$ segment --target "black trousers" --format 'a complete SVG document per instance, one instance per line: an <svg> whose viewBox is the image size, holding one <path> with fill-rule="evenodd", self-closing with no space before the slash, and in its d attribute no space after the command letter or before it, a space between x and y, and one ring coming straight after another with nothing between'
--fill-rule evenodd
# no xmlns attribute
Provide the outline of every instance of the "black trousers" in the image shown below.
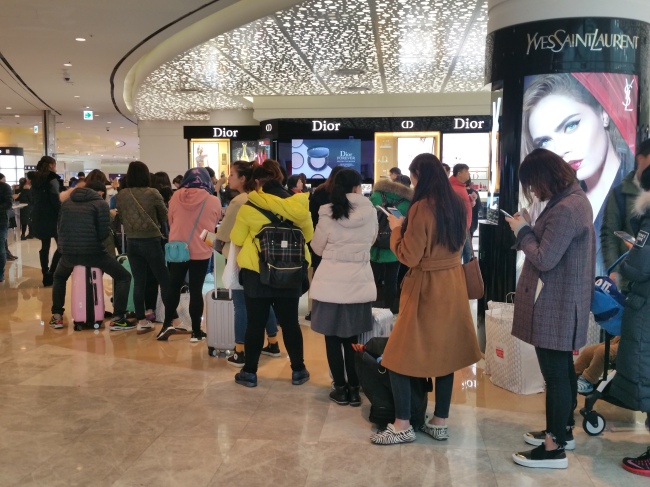
<svg viewBox="0 0 650 487"><path fill-rule="evenodd" d="M574 425L574 405L577 400L577 379L574 367L572 351L559 351L536 347L535 349L542 374L546 383L546 431L552 435L558 445L562 446L566 445L566 427Z"/></svg>
<svg viewBox="0 0 650 487"><path fill-rule="evenodd" d="M347 371L347 384L354 387L359 385L359 380L356 371L354 361L354 351L351 345L358 343L358 336L343 338L336 336L325 336L326 351L329 366L335 384L338 388L346 385L345 374Z"/></svg>
<svg viewBox="0 0 650 487"><path fill-rule="evenodd" d="M43 275L49 274L53 274L57 267L61 255L58 249L54 252L52 259L51 266L49 263L49 256L51 244L51 238L42 239L38 238L41 242L41 248L39 251L39 255L40 263ZM54 239L58 246L58 237L55 235Z"/></svg>
<svg viewBox="0 0 650 487"><path fill-rule="evenodd" d="M410 420L411 416L411 377L394 372L389 370L389 376L394 399L395 409L395 415L397 419L406 420ZM453 390L454 372L449 375L435 378L435 398L436 402L435 406L434 415L439 418L448 418Z"/></svg>
<svg viewBox="0 0 650 487"><path fill-rule="evenodd" d="M180 301L181 290L184 284L186 275L189 273L189 292L190 296L189 309L193 332L197 332L201 330L201 322L204 306L202 290L209 261L209 259L202 260L191 260L187 262L177 263L169 263L169 286L167 294L164 299L165 313L164 326L169 326L177 315L176 311Z"/></svg>
<svg viewBox="0 0 650 487"><path fill-rule="evenodd" d="M398 290L398 274L400 266L400 262L379 263L371 261L371 266L375 282L379 289L383 281L383 307L391 309L391 311L395 312L399 311L395 307L395 303Z"/></svg>
<svg viewBox="0 0 650 487"><path fill-rule="evenodd" d="M303 338L298 319L298 310L299 298L275 297L251 297L246 294L245 298L248 321L245 337L245 364L243 368L244 372L256 373L260 356L264 343L264 334L270 311L272 305L278 322L282 329L283 341L289 355L292 371L300 371L305 369L304 360Z"/></svg>

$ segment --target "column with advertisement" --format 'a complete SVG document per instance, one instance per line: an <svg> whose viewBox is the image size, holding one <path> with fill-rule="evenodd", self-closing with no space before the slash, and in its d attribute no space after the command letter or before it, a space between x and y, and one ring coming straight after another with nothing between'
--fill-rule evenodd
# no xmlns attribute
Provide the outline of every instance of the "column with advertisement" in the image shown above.
<svg viewBox="0 0 650 487"><path fill-rule="evenodd" d="M486 82L491 84L496 99L495 110L500 110L496 147L492 147L499 173L499 199L492 204L512 214L523 206L517 173L521 161L535 148L545 148L561 156L574 170L592 206L596 233L598 237L608 194L633 169L636 145L646 132L643 127L648 121L648 48L649 24L635 20L603 18L567 18L526 23L500 29L488 34L486 61ZM513 242L512 233L501 215L493 226L485 225L481 230L482 242L482 265L487 274L500 277L486 284L486 300L505 300L506 293L514 291L517 273L515 251L508 250ZM597 273L605 270L599 242L597 237ZM537 214L543 211L544 203L534 202L529 210Z"/></svg>

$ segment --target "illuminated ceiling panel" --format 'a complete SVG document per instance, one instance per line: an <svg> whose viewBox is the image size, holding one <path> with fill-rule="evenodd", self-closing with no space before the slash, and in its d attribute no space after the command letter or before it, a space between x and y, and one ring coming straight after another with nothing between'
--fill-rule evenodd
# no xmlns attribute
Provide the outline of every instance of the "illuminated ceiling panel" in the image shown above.
<svg viewBox="0 0 650 487"><path fill-rule="evenodd" d="M487 0L308 0L296 6L250 23L189 50L157 69L146 78L136 94L135 110L139 119L207 120L211 110L246 108L251 106L243 97L278 95L319 95L361 93L427 93L475 91L483 86L484 55L487 24Z"/></svg>

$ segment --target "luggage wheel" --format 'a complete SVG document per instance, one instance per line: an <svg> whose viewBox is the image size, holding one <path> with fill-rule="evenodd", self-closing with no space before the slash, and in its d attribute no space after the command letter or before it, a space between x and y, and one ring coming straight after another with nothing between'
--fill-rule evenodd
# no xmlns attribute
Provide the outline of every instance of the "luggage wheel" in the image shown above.
<svg viewBox="0 0 650 487"><path fill-rule="evenodd" d="M597 436L601 434L604 430L606 425L606 421L604 417L600 414L594 411L590 411L584 415L583 424L583 428L586 433L591 436Z"/></svg>
<svg viewBox="0 0 650 487"><path fill-rule="evenodd" d="M208 347L208 352L210 356L217 357L218 355L218 351L213 347Z"/></svg>

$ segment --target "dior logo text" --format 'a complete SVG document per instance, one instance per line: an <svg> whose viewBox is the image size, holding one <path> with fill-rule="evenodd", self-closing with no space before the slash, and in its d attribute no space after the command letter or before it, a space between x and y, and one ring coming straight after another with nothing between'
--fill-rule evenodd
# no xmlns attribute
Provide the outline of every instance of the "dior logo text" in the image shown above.
<svg viewBox="0 0 650 487"><path fill-rule="evenodd" d="M553 52L560 52L566 48L576 48L581 46L592 51L601 51L605 48L610 49L637 49L638 46L639 36L630 36L626 34L620 34L602 33L597 28L594 32L582 34L574 33L567 33L564 29L559 29L552 34L540 36L539 33L532 34L527 34L527 56L531 51L544 50L549 50Z"/></svg>
<svg viewBox="0 0 650 487"><path fill-rule="evenodd" d="M467 118L464 119L457 116L454 120L454 130L473 129L483 129L484 121L471 120Z"/></svg>
<svg viewBox="0 0 650 487"><path fill-rule="evenodd" d="M406 120L401 122L401 127L406 130L413 129L414 126L414 122L409 120Z"/></svg>
<svg viewBox="0 0 650 487"><path fill-rule="evenodd" d="M335 131L339 131L341 123L335 123L327 122L326 120L320 121L314 120L316 121L312 121L312 132L317 132L321 131L328 132Z"/></svg>
<svg viewBox="0 0 650 487"><path fill-rule="evenodd" d="M236 138L237 136L238 130L228 130L224 128L219 128L213 127L213 137L217 138L219 137Z"/></svg>
<svg viewBox="0 0 650 487"><path fill-rule="evenodd" d="M266 124L265 129L267 132L271 132L273 128L272 124Z"/></svg>

